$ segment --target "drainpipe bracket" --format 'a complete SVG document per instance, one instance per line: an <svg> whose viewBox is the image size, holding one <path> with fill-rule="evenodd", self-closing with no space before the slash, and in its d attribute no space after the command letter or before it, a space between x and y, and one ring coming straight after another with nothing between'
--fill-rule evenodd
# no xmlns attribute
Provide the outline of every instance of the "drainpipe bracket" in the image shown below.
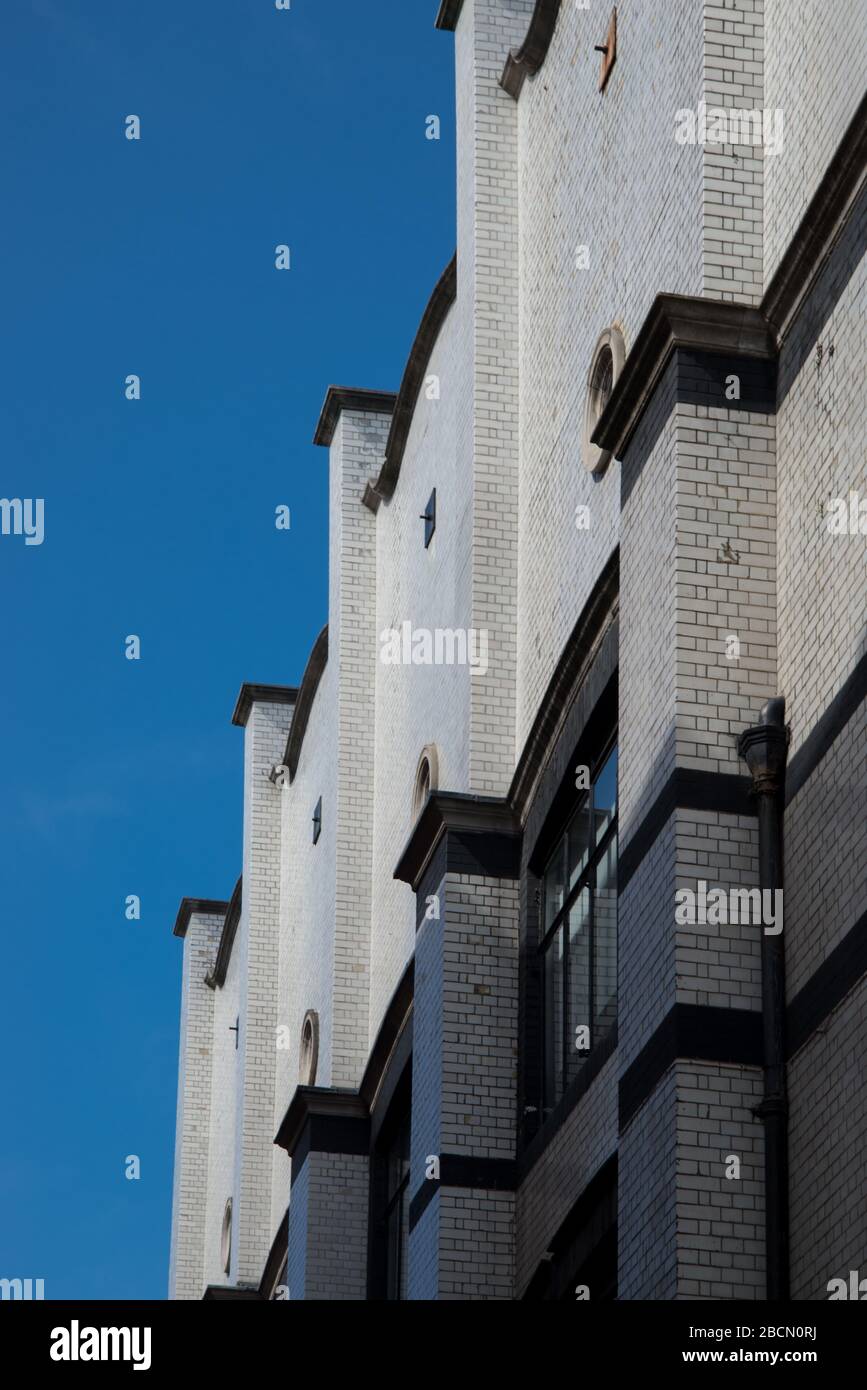
<svg viewBox="0 0 867 1390"><path fill-rule="evenodd" d="M757 1105L752 1108L752 1112L755 1116L763 1121L779 1117L788 1118L789 1108L787 1098L782 1096L767 1096Z"/></svg>
<svg viewBox="0 0 867 1390"><path fill-rule="evenodd" d="M738 755L746 762L753 779L752 795L774 795L781 790L784 782L787 753L791 736L791 727L787 724L766 723L748 728L739 735L737 747Z"/></svg>

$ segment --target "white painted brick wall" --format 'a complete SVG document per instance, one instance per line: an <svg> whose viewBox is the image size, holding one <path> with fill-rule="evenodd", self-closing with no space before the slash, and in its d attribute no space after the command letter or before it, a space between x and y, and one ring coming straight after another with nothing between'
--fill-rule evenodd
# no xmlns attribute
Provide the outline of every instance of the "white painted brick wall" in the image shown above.
<svg viewBox="0 0 867 1390"><path fill-rule="evenodd" d="M851 490L867 500L867 462L863 445L867 434L867 399L862 385L867 354L867 265L863 256L867 219L863 219L852 244L824 278L813 305L784 345L781 361L781 399L778 418L779 492L778 538L779 550L780 684L788 696L787 719L792 723L792 756L845 681L864 650L865 578L865 536L829 534L827 520L828 504L832 498L848 499ZM833 310L828 303L832 295L840 297ZM822 346L821 359L814 340Z"/></svg>
<svg viewBox="0 0 867 1390"><path fill-rule="evenodd" d="M226 1201L235 1191L236 1125L242 1054L235 1044L236 1033L232 1030L240 1013L240 986L239 953L233 951L224 985L214 991L213 1002L212 1101L211 1107L205 1250L205 1284L225 1285L229 1280L221 1256L221 1238Z"/></svg>
<svg viewBox="0 0 867 1390"><path fill-rule="evenodd" d="M332 1085L332 1024L333 928L335 909L335 811L337 795L337 762L333 754L337 704L337 664L330 656L321 678L308 723L298 769L292 785L281 792L280 949L282 965L278 1011L280 1023L288 1027L291 1050L278 1053L279 1080L274 1119L282 1119L298 1081L300 1040L303 1018L308 1008L317 1011L321 1020L316 1085ZM312 843L312 815L320 795L322 799L322 829L317 845Z"/></svg>
<svg viewBox="0 0 867 1390"><path fill-rule="evenodd" d="M677 1297L688 1299L765 1299L764 1195L764 1127L752 1112L762 1099L763 1079L759 1068L714 1067L683 1063L676 1068L677 1172L668 1176L675 1186L678 1244ZM739 1169L730 1161L739 1159Z"/></svg>
<svg viewBox="0 0 867 1390"><path fill-rule="evenodd" d="M867 86L867 25L863 0L836 0L830 5L820 0L763 0L766 36L764 86L766 106L783 110L785 121L785 140L782 154L766 161L764 219L764 282L767 286L789 244Z"/></svg>
<svg viewBox="0 0 867 1390"><path fill-rule="evenodd" d="M297 1084L302 1020L309 1008L319 1013L320 1031L317 1085L358 1085L368 1056L372 960L376 966L376 940L371 944L371 923L378 920L371 903L374 826L374 693L379 664L378 617L375 604L377 549L375 516L361 503L366 483L379 473L391 417L375 412L348 410L341 414L330 449L329 655L310 714L295 779L282 790L282 846L280 876L280 1021L288 1026L291 1050L279 1053L275 1121L281 1119ZM312 841L312 814L322 797L322 832L316 845ZM288 1171L283 1168L274 1213L288 1195Z"/></svg>
<svg viewBox="0 0 867 1390"><path fill-rule="evenodd" d="M488 632L489 660L487 672L473 676L470 687L470 779L472 791L504 795L515 763L515 678L517 647L518 398L519 346L518 118L515 104L499 83L506 51L522 42L534 7L533 0L476 0L464 7L456 32L456 63L459 84L458 111L469 108L466 124L459 123L458 158L465 171L458 181L458 259L463 311L470 313L472 412L458 438L459 455L473 478L472 626Z"/></svg>
<svg viewBox="0 0 867 1390"><path fill-rule="evenodd" d="M204 981L212 965L222 927L222 916L192 913L184 940L177 1112L169 1299L201 1299L206 1282L205 1258L212 1086L214 994Z"/></svg>
<svg viewBox="0 0 867 1390"><path fill-rule="evenodd" d="M675 370L670 366L631 445L639 457L648 458L623 507L621 526L625 537L636 536L635 543L624 544L620 568L620 604L624 617L620 627L620 748L618 778L618 825L621 846L628 841L663 789L675 761L676 733L673 712L676 672L671 656L675 648L677 615L674 577L677 501L675 457L677 420L674 400ZM660 434L651 448L651 441L658 428ZM641 622L632 619L641 610Z"/></svg>
<svg viewBox="0 0 867 1390"><path fill-rule="evenodd" d="M763 701L777 693L776 606L775 449L773 416L679 403L677 412L676 633L677 683L676 693L677 761L680 766L743 774L737 755L737 734L755 721ZM738 638L740 650L736 660L726 657L726 639L730 634ZM727 373L726 361L720 358L720 386Z"/></svg>
<svg viewBox="0 0 867 1390"><path fill-rule="evenodd" d="M765 154L763 144L708 144L704 149L703 188L704 246L703 294L742 303L757 303L762 293L762 229L764 166L778 156ZM763 106L764 0L712 0L704 6L705 39L703 100L712 109L761 112Z"/></svg>
<svg viewBox="0 0 867 1390"><path fill-rule="evenodd" d="M376 521L361 501L368 478L376 476L384 454L391 416L344 410L333 441L330 462L332 559L330 581L329 661L336 665L338 676L336 847L336 868L332 1002L332 1085L359 1085L368 1054L371 959L371 883L374 806L374 696L378 651L375 592L376 576Z"/></svg>
<svg viewBox="0 0 867 1390"><path fill-rule="evenodd" d="M379 634L408 620L414 628L466 629L472 625L470 582L472 475L460 467L455 443L456 412L467 388L460 375L456 336L460 327L457 306L452 307L430 360L427 374L440 380L440 400L419 399L406 446L399 483L391 500L381 505L376 517L376 586L375 723L370 1016L368 1034L372 1045L388 1003L415 945L415 898L409 887L391 877L413 826L413 785L420 753L427 744L437 749L440 787L463 792L469 788L469 720L470 678L467 666L410 666L383 664L379 659ZM424 524L420 519L434 486L437 491L437 527L427 551L424 547ZM459 296L462 271L458 269Z"/></svg>
<svg viewBox="0 0 867 1390"><path fill-rule="evenodd" d="M565 643L618 537L620 518L620 465L613 462L599 479L587 473L581 459L587 379L597 338L613 322L621 328L628 351L658 292L700 294L703 288L702 150L675 142L675 111L696 105L702 90L702 5L676 0L654 5L630 0L618 6L618 57L604 94L597 92L599 57L593 46L604 41L611 6L581 10L564 3L544 67L525 83L520 98L520 474L517 747L521 749ZM577 506L590 508L590 530L575 529ZM589 247L589 269L576 268L576 247Z"/></svg>

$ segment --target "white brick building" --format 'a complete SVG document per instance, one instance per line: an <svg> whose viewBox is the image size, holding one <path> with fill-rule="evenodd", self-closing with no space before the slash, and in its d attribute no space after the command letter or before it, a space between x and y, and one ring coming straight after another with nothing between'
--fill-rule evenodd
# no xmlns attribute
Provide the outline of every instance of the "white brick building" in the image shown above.
<svg viewBox="0 0 867 1390"><path fill-rule="evenodd" d="M431 295L397 395L330 387L315 437L330 453L329 618L297 687L243 685L232 722L245 728L243 875L230 903L185 899L174 930L185 939L171 1298L412 1299L623 1299L826 1299L828 1281L867 1266L862 1150L867 1142L867 777L865 773L865 224L867 26L860 0L836 0L833 23L819 0L622 0L443 0L436 26L455 33L458 151L457 252ZM677 903L704 885L731 903L751 889L784 890L784 930L729 915L677 917ZM392 630L411 660L385 661Z"/></svg>

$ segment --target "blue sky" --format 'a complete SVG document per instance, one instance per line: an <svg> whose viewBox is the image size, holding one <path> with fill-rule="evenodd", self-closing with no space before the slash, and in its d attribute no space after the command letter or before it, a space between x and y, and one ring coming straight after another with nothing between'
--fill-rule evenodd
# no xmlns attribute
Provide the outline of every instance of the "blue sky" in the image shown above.
<svg viewBox="0 0 867 1390"><path fill-rule="evenodd" d="M434 29L437 0L293 0L290 13L265 0L148 0L147 5L88 0L22 0L0 18L2 389L0 393L0 496L45 499L44 543L0 535L2 773L0 783L0 993L6 1056L0 1074L0 1277L44 1278L46 1298L165 1298L167 1282L176 1088L181 945L170 933L182 895L228 898L241 867L242 733L229 722L241 681L296 684L327 609L327 454L310 442L328 383L396 390L426 298L454 249L453 38ZM274 246L291 246L292 271L274 269ZM141 896L142 921L125 920L126 895ZM427 114L441 115L442 140L425 139ZM126 635L141 636L141 661L125 660ZM125 1155L140 1155L142 1179L125 1179ZM141 141L124 138L126 115L141 117ZM291 530L274 529L274 508L291 507ZM125 378L140 375L141 400L125 400Z"/></svg>

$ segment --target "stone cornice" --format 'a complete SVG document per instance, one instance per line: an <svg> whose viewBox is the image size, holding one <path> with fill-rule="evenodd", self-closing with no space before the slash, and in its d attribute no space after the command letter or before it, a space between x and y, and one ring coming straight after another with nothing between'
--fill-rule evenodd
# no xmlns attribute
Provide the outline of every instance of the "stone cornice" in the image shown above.
<svg viewBox="0 0 867 1390"><path fill-rule="evenodd" d="M297 769L306 728L321 676L328 659L328 623L319 634L314 644L299 688L293 720L289 731L283 763L289 768L290 784L294 779Z"/></svg>
<svg viewBox="0 0 867 1390"><path fill-rule="evenodd" d="M299 690L295 687L244 683L240 690L232 716L232 724L241 727L245 727L253 704L257 702L268 703L295 704Z"/></svg>
<svg viewBox="0 0 867 1390"><path fill-rule="evenodd" d="M208 1285L202 1297L203 1301L258 1301L263 1297L257 1288L245 1286L230 1286Z"/></svg>
<svg viewBox="0 0 867 1390"><path fill-rule="evenodd" d="M367 1121L368 1117L367 1107L357 1091L343 1088L324 1088L298 1085L273 1142L293 1156L308 1121L315 1118L334 1120Z"/></svg>
<svg viewBox="0 0 867 1390"><path fill-rule="evenodd" d="M762 310L779 338L783 338L840 237L867 178L867 95L862 100L827 169L764 295Z"/></svg>
<svg viewBox="0 0 867 1390"><path fill-rule="evenodd" d="M238 880L226 910L221 937L213 969L205 978L206 984L213 989L224 985L241 911L242 897L242 875Z"/></svg>
<svg viewBox="0 0 867 1390"><path fill-rule="evenodd" d="M416 887L440 839L446 832L460 832L518 837L521 830L509 804L505 799L436 790L430 793L394 871L393 877Z"/></svg>
<svg viewBox="0 0 867 1390"><path fill-rule="evenodd" d="M676 350L700 351L734 358L743 357L772 360L777 356L772 327L759 308L710 298L658 294L638 334L591 439L593 443L617 457L621 457L653 395L669 359Z"/></svg>
<svg viewBox="0 0 867 1390"><path fill-rule="evenodd" d="M524 41L518 49L509 53L499 83L515 100L519 97L525 78L536 74L544 63L555 30L561 7L561 0L537 0Z"/></svg>
<svg viewBox="0 0 867 1390"><path fill-rule="evenodd" d="M368 412L380 414L391 414L394 409L397 398L394 393L358 388L350 388L331 385L328 388L313 439L314 444L327 447L331 445L340 415L344 411Z"/></svg>
<svg viewBox="0 0 867 1390"><path fill-rule="evenodd" d="M375 1042L370 1052L359 1090L298 1085L295 1091L273 1142L294 1157L311 1123L321 1122L313 1135L313 1147L327 1135L345 1134L340 1125L368 1124L383 1085L389 1078L392 1063L412 1016L414 989L414 958L411 957L388 1005Z"/></svg>
<svg viewBox="0 0 867 1390"><path fill-rule="evenodd" d="M376 490L375 486L369 481L365 486L364 492L362 496L362 501L365 506L375 514L377 512L382 501L382 497Z"/></svg>
<svg viewBox="0 0 867 1390"><path fill-rule="evenodd" d="M191 916L196 915L222 916L226 913L228 905L225 901L211 900L184 897L181 902L173 930L174 935L181 938L185 937Z"/></svg>
<svg viewBox="0 0 867 1390"><path fill-rule="evenodd" d="M455 29L463 4L463 0L441 0L439 11L435 23L436 29L451 31Z"/></svg>
<svg viewBox="0 0 867 1390"><path fill-rule="evenodd" d="M365 493L364 502L373 511L380 503L373 498L389 499L393 494L398 479L415 408L432 352L446 317L456 297L457 279L457 264L455 255L440 277L427 304L408 358L394 410L385 452L385 458L378 477Z"/></svg>

